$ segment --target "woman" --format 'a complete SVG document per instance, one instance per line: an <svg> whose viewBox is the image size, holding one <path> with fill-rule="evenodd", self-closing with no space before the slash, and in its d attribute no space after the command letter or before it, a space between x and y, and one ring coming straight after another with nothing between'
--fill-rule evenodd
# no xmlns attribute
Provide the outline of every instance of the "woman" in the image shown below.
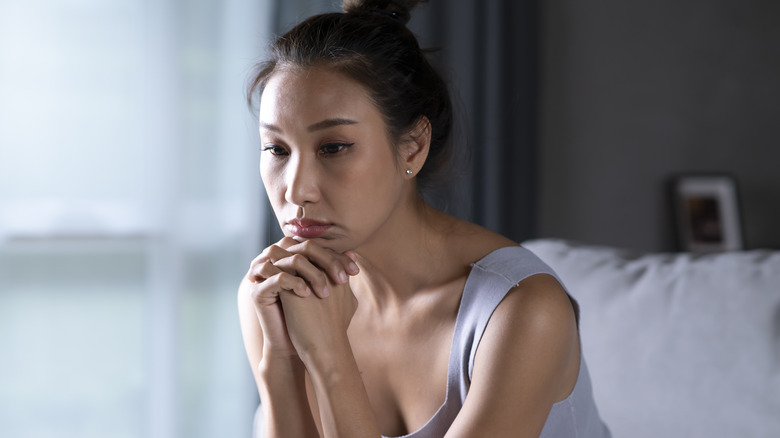
<svg viewBox="0 0 780 438"><path fill-rule="evenodd" d="M575 306L548 267L516 243L480 227L437 211L424 202L418 191L447 164L452 114L446 84L427 62L413 34L404 26L416 1L373 0L345 4L345 12L311 17L275 41L271 60L262 65L250 88L250 96L260 95L261 173L271 204L286 237L265 249L253 262L239 289L239 309L245 345L262 401L265 437L367 437L392 436L429 437L608 436L593 402L588 374L580 355Z"/></svg>

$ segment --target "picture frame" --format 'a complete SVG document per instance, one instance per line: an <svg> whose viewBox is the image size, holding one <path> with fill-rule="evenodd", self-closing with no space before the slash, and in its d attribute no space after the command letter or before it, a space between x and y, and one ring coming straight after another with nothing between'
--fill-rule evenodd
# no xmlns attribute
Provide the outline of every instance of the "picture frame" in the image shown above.
<svg viewBox="0 0 780 438"><path fill-rule="evenodd" d="M744 250L744 243L739 199L736 178L727 174L689 174L676 176L673 180L672 189L678 245L678 250L697 253L735 251Z"/></svg>

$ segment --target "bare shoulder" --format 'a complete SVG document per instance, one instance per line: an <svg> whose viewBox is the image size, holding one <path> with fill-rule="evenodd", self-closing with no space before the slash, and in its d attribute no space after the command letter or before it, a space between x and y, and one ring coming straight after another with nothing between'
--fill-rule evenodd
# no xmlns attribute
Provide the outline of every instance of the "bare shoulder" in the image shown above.
<svg viewBox="0 0 780 438"><path fill-rule="evenodd" d="M579 344L573 307L564 289L553 276L538 273L523 280L509 292L493 313L483 335L475 358L470 391L451 437L470 436L478 430L484 432L486 426L492 436L506 436L509 431L514 431L512 436L538 436L554 403L566 398L575 386L579 370Z"/></svg>
<svg viewBox="0 0 780 438"><path fill-rule="evenodd" d="M511 324L509 332L515 335L529 334L537 339L546 338L546 341L554 341L550 338L569 338L576 333L576 324L575 313L571 300L562 286L553 276L546 274L536 274L525 279L510 291L495 311L491 319L496 325ZM485 334L492 335L500 335L494 331Z"/></svg>
<svg viewBox="0 0 780 438"><path fill-rule="evenodd" d="M514 246L519 244L500 234L494 232L476 224L459 219L449 234L453 248L453 254L461 254L471 262L475 262L491 252L500 248Z"/></svg>
<svg viewBox="0 0 780 438"><path fill-rule="evenodd" d="M575 314L572 303L562 286L555 278L547 274L536 274L525 279L512 288L494 312L483 336L485 345L501 348L507 347L518 354L537 353L536 349L547 349L558 346L561 351L570 350L572 346L576 345L577 333Z"/></svg>

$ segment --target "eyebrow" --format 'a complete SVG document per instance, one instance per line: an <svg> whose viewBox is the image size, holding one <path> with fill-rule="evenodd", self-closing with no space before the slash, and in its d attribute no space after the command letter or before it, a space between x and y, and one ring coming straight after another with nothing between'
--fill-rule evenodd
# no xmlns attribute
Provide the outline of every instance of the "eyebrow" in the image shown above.
<svg viewBox="0 0 780 438"><path fill-rule="evenodd" d="M335 118L331 119L327 119L313 124L306 129L311 132L328 128L336 126L347 125L352 125L360 123L352 119L341 118ZM270 123L266 123L261 121L260 126L265 129L279 133L281 133L281 129L277 126Z"/></svg>
<svg viewBox="0 0 780 438"><path fill-rule="evenodd" d="M264 129L272 131L279 133L281 133L281 129L276 126L272 124L263 122L261 120L260 125L260 126Z"/></svg>
<svg viewBox="0 0 780 438"><path fill-rule="evenodd" d="M345 125L351 125L359 123L354 120L343 118L335 118L333 119L327 119L313 124L308 127L308 131L311 132L336 126Z"/></svg>

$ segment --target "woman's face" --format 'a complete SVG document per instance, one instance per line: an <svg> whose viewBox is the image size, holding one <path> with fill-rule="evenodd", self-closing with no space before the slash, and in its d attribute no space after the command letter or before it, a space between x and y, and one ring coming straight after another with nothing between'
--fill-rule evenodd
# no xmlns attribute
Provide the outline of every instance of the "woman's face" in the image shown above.
<svg viewBox="0 0 780 438"><path fill-rule="evenodd" d="M340 252L358 248L377 235L392 216L404 193L405 175L397 164L397 158L388 136L383 118L362 85L340 73L322 68L304 70L284 70L274 73L263 91L259 113L261 144L260 168L263 181L276 216L285 235L301 240L314 239L324 246Z"/></svg>

